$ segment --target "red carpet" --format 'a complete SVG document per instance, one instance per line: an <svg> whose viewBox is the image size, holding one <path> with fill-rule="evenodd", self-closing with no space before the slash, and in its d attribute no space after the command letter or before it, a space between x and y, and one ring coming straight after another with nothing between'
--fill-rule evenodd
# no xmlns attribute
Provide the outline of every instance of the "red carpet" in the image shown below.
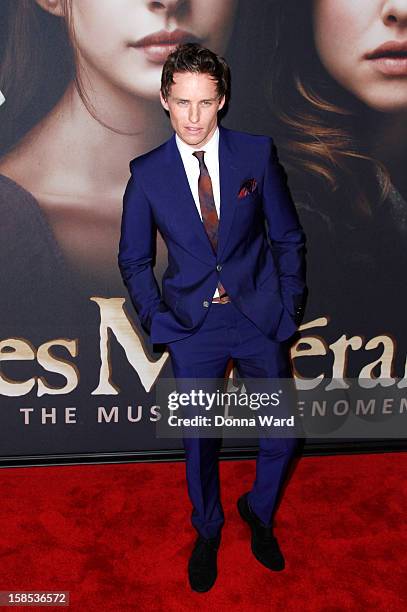
<svg viewBox="0 0 407 612"><path fill-rule="evenodd" d="M226 518L219 558L219 577L213 589L207 594L191 593L185 569L195 534L189 522L190 510L184 479L185 463L168 463L0 469L1 503L0 590L70 590L71 604L69 608L12 608L22 610L66 609L83 612L101 612L207 610L213 612L230 610L246 612L250 610L333 612L348 610L402 611L407 609L407 584L405 571L407 544L406 510L407 506L407 453L378 454L301 458L295 467L276 518L276 534L286 558L286 570L280 573L269 572L256 561L250 552L248 528L238 516L234 500L249 488L254 475L254 461L221 462L222 497Z"/></svg>

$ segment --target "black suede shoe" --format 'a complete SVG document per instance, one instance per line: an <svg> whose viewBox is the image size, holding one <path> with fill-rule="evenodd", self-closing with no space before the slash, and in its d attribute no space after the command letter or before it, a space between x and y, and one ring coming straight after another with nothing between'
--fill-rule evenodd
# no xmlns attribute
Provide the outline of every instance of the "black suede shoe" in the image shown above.
<svg viewBox="0 0 407 612"><path fill-rule="evenodd" d="M249 506L247 497L248 493L244 493L238 500L237 505L239 513L243 520L249 524L252 533L251 544L251 548L254 555L259 562L270 570L277 571L283 570L285 566L285 561L278 544L277 540L273 534L273 529L264 525Z"/></svg>
<svg viewBox="0 0 407 612"><path fill-rule="evenodd" d="M217 554L221 538L220 533L216 538L206 539L199 535L197 539L189 561L188 568L189 579L191 587L194 591L201 592L209 591L215 583L217 576Z"/></svg>

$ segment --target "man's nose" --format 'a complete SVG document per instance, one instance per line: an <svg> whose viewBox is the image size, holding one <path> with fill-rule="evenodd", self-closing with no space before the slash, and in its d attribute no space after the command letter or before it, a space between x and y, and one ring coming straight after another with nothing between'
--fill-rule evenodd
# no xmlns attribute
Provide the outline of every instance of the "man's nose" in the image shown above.
<svg viewBox="0 0 407 612"><path fill-rule="evenodd" d="M200 107L191 105L190 107L189 114L189 119L191 123L198 123L200 118L200 115L199 108Z"/></svg>

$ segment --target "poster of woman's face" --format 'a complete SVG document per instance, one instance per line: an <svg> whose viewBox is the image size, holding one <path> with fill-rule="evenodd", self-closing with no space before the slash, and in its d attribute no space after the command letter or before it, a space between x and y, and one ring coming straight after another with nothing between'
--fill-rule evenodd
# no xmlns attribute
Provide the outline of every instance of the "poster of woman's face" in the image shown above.
<svg viewBox="0 0 407 612"><path fill-rule="evenodd" d="M121 284L116 261L121 199L129 172L129 160L159 144L171 135L169 123L159 103L159 92L162 66L169 52L182 42L195 41L220 53L225 51L232 31L237 2L230 0L220 3L213 1L163 2L95 0L64 0L53 2L46 1L9 3L7 16L10 32L3 58L3 89L8 100L3 110L5 123L9 118L15 121L14 130L5 131L4 153L0 161L0 171L35 197L64 260L79 276L86 269L88 277L93 275L93 282ZM61 90L52 94L54 83L50 77L53 73L65 74L65 81L54 86ZM24 105L19 100L21 95L26 96ZM27 131L20 137L20 129Z"/></svg>
<svg viewBox="0 0 407 612"><path fill-rule="evenodd" d="M155 2L120 0L71 0L70 22L82 70L91 79L105 81L128 95L156 101L160 82L162 66L170 50L178 43L194 41L221 53L225 50L233 24L233 18L237 3L237 0L225 0L221 2L214 0L191 0L187 2Z"/></svg>
<svg viewBox="0 0 407 612"><path fill-rule="evenodd" d="M315 361L297 358L296 363L303 374L305 363L315 375L329 362L316 354L330 356L329 366L322 369L327 377L334 371L351 376L370 375L373 371L389 379L396 374L404 376L406 348L404 329L405 289L398 271L406 264L405 240L407 232L407 184L405 172L407 117L407 1L333 0L314 0L301 3L290 0L273 4L276 44L269 69L270 131L278 138L280 155L285 163L299 213L308 238L308 272L311 290L307 310L308 320L317 322L312 330Z"/></svg>
<svg viewBox="0 0 407 612"><path fill-rule="evenodd" d="M406 71L407 39L405 32L407 13L407 5L404 1L384 2L377 0L343 0L339 2L332 0L313 0L312 17L316 51L321 61L328 73L343 87L369 107L385 113L407 110L407 90Z"/></svg>
<svg viewBox="0 0 407 612"><path fill-rule="evenodd" d="M171 126L158 98L162 67L169 52L182 42L195 41L224 56L232 70L232 96L222 124L233 129L270 135L275 141L307 239L307 279L309 295L301 336L293 345L292 354L297 380L386 375L403 377L406 349L404 316L406 301L402 270L407 262L407 180L405 172L407 116L407 0L160 0L3 0L1 5L0 88L5 100L0 106L0 269L2 330L0 340L21 358L4 363L5 376L0 380L0 397L8 402L26 400L39 407L41 395L52 398L63 409L68 400L88 409L105 399L106 411L111 402L148 405L157 379L171 373L166 347L151 346L131 303L119 273L117 258L123 195L129 176L129 162L173 136ZM59 434L46 440L48 451L117 449L117 440L88 423L74 441L65 439L63 425ZM152 424L142 416L136 436L124 421L120 426L122 448L161 449L171 441L153 439ZM167 264L167 251L159 231L153 267L159 285ZM26 450L37 452L42 429L34 429ZM52 343L55 354L44 358Z"/></svg>

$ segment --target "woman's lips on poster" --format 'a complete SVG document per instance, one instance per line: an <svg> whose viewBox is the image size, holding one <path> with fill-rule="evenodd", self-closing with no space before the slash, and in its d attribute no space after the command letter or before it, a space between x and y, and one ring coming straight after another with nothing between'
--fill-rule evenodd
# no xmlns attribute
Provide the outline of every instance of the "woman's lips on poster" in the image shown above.
<svg viewBox="0 0 407 612"><path fill-rule="evenodd" d="M164 63L169 53L173 51L177 45L189 42L203 43L201 39L189 32L178 29L171 32L164 30L149 35L130 45L130 46L141 49L144 53L149 61L155 63L160 64Z"/></svg>
<svg viewBox="0 0 407 612"><path fill-rule="evenodd" d="M365 55L365 58L374 63L375 66L382 72L387 75L402 76L407 75L407 41L403 42L393 41L388 41Z"/></svg>

